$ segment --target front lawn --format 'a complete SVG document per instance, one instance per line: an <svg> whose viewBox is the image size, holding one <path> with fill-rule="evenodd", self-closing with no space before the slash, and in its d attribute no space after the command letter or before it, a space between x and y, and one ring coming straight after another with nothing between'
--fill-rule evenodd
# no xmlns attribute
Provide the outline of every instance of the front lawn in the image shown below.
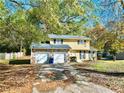
<svg viewBox="0 0 124 93"><path fill-rule="evenodd" d="M117 93L124 93L124 60L118 60L114 62L110 60L98 60L98 61L94 63L95 62L86 62L78 64L76 63L77 64L73 64L71 65L75 67L80 71L82 71L80 72L84 74L83 75L87 77L87 79L86 77L87 81L92 82L99 85L106 87L116 92Z"/></svg>
<svg viewBox="0 0 124 93"><path fill-rule="evenodd" d="M15 59L11 60L0 60L0 64L30 64L30 60L28 59Z"/></svg>
<svg viewBox="0 0 124 93"><path fill-rule="evenodd" d="M105 72L124 72L124 60L110 61L112 60L98 60L97 62L89 65L89 67L95 70Z"/></svg>
<svg viewBox="0 0 124 93"><path fill-rule="evenodd" d="M0 60L0 64L9 64L9 60Z"/></svg>

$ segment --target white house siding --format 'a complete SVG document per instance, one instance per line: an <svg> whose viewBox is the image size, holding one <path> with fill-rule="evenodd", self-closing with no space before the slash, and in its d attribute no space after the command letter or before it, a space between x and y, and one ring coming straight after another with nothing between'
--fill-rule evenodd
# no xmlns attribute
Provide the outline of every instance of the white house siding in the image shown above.
<svg viewBox="0 0 124 93"><path fill-rule="evenodd" d="M93 52L90 51L89 56L89 60L93 60Z"/></svg>
<svg viewBox="0 0 124 93"><path fill-rule="evenodd" d="M69 55L71 56L75 56L77 60L77 62L82 62L86 60L89 60L90 55L88 51L86 51L82 50L81 53L82 51L82 56L83 56L81 60L80 55L80 51L79 50L77 51L78 50L74 50L70 52Z"/></svg>
<svg viewBox="0 0 124 93"><path fill-rule="evenodd" d="M87 50L85 53L85 60L89 60L89 54Z"/></svg>

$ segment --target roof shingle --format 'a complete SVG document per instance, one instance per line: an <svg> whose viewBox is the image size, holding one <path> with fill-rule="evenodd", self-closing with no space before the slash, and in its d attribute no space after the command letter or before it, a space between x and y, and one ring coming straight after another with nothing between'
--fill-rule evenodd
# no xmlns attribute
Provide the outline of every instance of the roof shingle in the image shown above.
<svg viewBox="0 0 124 93"><path fill-rule="evenodd" d="M68 45L60 45L56 44L58 45L46 44L32 44L31 47L33 49L68 49L72 48Z"/></svg>
<svg viewBox="0 0 124 93"><path fill-rule="evenodd" d="M58 39L79 39L88 40L92 40L88 37L84 36L79 36L67 35L61 35L51 34L47 35L49 36L47 37L51 38L55 39L53 38Z"/></svg>

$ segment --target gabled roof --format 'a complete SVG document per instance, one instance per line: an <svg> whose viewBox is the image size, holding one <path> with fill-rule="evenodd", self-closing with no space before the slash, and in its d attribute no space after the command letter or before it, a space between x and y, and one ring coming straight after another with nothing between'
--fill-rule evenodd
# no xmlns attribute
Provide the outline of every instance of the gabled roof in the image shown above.
<svg viewBox="0 0 124 93"><path fill-rule="evenodd" d="M33 49L68 49L72 48L68 45L60 45L56 44L58 45L46 44L32 44L31 47Z"/></svg>
<svg viewBox="0 0 124 93"><path fill-rule="evenodd" d="M59 35L53 34L49 34L48 37L54 39L79 39L88 40L92 40L88 37L84 36L79 36L67 35Z"/></svg>

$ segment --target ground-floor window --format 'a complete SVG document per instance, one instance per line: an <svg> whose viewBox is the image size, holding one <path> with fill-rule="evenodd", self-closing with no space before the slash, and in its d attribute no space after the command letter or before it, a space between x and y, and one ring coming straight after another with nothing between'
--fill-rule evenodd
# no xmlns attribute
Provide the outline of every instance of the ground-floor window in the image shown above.
<svg viewBox="0 0 124 93"><path fill-rule="evenodd" d="M86 59L86 52L84 51L80 51L80 59Z"/></svg>

